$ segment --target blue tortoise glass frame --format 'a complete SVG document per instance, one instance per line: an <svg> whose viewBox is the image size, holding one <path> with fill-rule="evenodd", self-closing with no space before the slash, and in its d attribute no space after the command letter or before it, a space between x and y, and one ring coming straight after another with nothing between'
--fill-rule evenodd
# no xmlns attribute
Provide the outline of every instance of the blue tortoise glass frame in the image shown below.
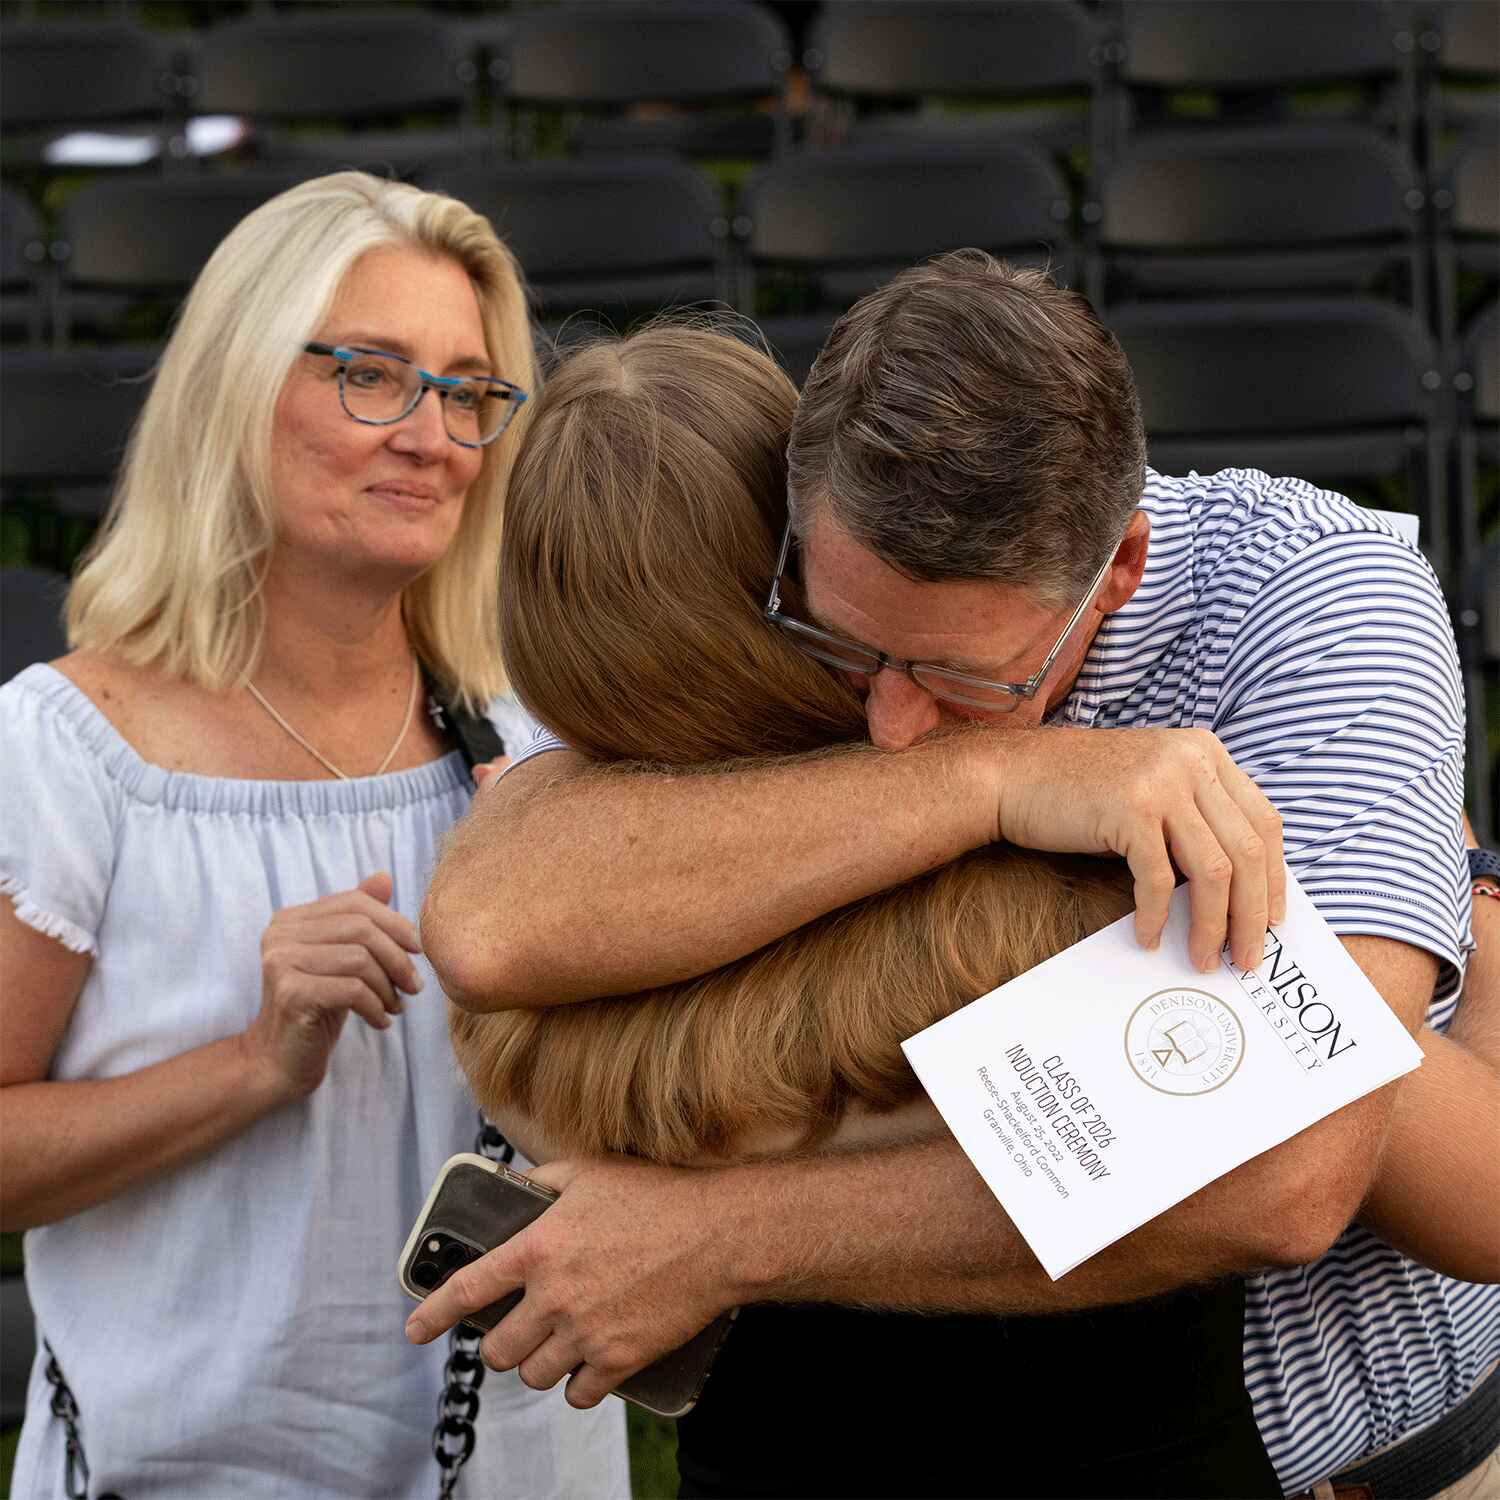
<svg viewBox="0 0 1500 1500"><path fill-rule="evenodd" d="M466 448L483 448L500 437L529 395L524 389L497 377L476 375L448 377L437 375L416 366L409 359L390 351L358 346L342 346L313 341L303 346L306 353L334 358L339 367L339 394L341 407L352 420L368 425L393 425L410 416L429 387L435 392L442 406L445 430L450 440ZM388 417L375 417L359 413L351 408L347 394L347 378L350 367L359 356L376 358L404 366L417 377L416 385L398 414ZM455 435L449 422L449 399L459 390L482 386L488 396L501 402L504 415L495 431L472 440Z"/></svg>
<svg viewBox="0 0 1500 1500"><path fill-rule="evenodd" d="M1099 589L1115 559L1114 546L1040 666L1023 682L995 682L934 663L899 659L785 613L781 608L781 586L794 538L790 517L784 532L768 599L762 612L765 619L784 633L801 652L838 670L871 677L886 669L905 672L918 687L940 699L1003 714L1034 698Z"/></svg>

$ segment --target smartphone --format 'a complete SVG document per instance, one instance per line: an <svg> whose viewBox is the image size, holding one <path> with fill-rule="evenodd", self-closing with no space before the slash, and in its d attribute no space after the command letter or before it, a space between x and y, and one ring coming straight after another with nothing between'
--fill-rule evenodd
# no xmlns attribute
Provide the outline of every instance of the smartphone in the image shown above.
<svg viewBox="0 0 1500 1500"><path fill-rule="evenodd" d="M402 1251L397 1270L399 1284L413 1299L424 1299L456 1271L529 1226L557 1200L557 1194L505 1166L473 1153L460 1153L444 1163ZM678 1418L692 1409L736 1313L732 1309L702 1330L689 1342L622 1382L614 1393L662 1417ZM519 1289L468 1316L464 1321L479 1332L491 1330L522 1298Z"/></svg>

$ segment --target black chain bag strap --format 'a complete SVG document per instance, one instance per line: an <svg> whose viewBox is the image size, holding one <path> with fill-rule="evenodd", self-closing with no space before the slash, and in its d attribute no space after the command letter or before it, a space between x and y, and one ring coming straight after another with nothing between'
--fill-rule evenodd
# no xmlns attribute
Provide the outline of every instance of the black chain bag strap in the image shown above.
<svg viewBox="0 0 1500 1500"><path fill-rule="evenodd" d="M52 1388L51 1411L65 1426L65 1493L69 1500L88 1500L90 1472L83 1447L79 1427L81 1416L77 1402L62 1372L50 1343L42 1339L45 1356L44 1376ZM110 1492L98 1496L98 1500L122 1500L117 1494Z"/></svg>
<svg viewBox="0 0 1500 1500"><path fill-rule="evenodd" d="M433 1452L440 1470L439 1500L451 1500L462 1468L474 1451L476 1440L474 1423L480 1407L479 1391L486 1371L479 1352L482 1335L461 1322L450 1333L449 1355L444 1367L444 1385L438 1401L438 1420L433 1433ZM479 1132L473 1145L477 1154L506 1165L514 1159L515 1149L481 1113Z"/></svg>
<svg viewBox="0 0 1500 1500"><path fill-rule="evenodd" d="M482 1335L461 1323L450 1333L448 1357L444 1367L444 1383L438 1402L438 1419L433 1434L433 1452L440 1471L439 1500L451 1500L463 1467L473 1454L476 1442L475 1420L478 1414L485 1368L479 1353ZM489 720L453 705L428 674L429 711L438 727L450 727L468 769L507 753L505 745ZM474 1144L475 1152L490 1160L508 1165L516 1153L504 1136L481 1113L479 1131Z"/></svg>

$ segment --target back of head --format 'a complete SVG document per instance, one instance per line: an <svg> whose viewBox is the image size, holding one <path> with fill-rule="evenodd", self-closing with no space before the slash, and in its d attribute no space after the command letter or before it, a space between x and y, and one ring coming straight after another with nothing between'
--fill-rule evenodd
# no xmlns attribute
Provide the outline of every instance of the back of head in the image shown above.
<svg viewBox="0 0 1500 1500"><path fill-rule="evenodd" d="M593 759L696 766L845 745L864 739L862 708L846 685L790 647L761 617L785 512L782 453L795 393L768 357L734 339L691 326L661 325L575 353L551 379L512 483L502 559L503 631L513 683L536 716ZM834 1126L850 1103L889 1109L919 1092L899 1047L903 1038L1122 913L1121 879L1107 867L994 847L812 923L755 953L698 978L630 998L480 1016L450 1011L455 1050L481 1104L526 1112L549 1139L572 1152L627 1151L666 1161L731 1150L751 1132L775 1131L814 1140Z"/></svg>
<svg viewBox="0 0 1500 1500"><path fill-rule="evenodd" d="M785 514L785 447L796 397L794 387L770 359L736 338L688 323L658 323L623 340L604 340L572 354L553 375L512 481L501 565L501 632L511 681L521 700L569 744L597 759L692 764L814 748L855 738L863 724L856 698L830 675L783 644L760 618Z"/></svg>
<svg viewBox="0 0 1500 1500"><path fill-rule="evenodd" d="M252 669L260 634L259 581L274 541L270 443L276 404L289 372L331 307L351 266L368 251L399 245L458 262L474 286L489 355L499 372L533 393L538 385L524 285L515 259L482 216L452 197L350 170L312 179L279 194L245 217L221 242L193 284L160 362L123 465L111 513L69 595L69 629L73 644L114 652L218 688ZM505 438L485 450L483 466L469 493L457 537L444 558L406 592L407 627L428 664L471 702L486 698L503 684L495 631L493 555L498 551L503 493L530 414L524 406Z"/></svg>
<svg viewBox="0 0 1500 1500"><path fill-rule="evenodd" d="M1143 489L1145 448L1137 399L1124 353L1082 295L1059 288L1041 271L1009 265L977 250L962 250L907 269L857 304L837 322L803 388L789 447L790 489L799 535L822 510L891 566L920 580L987 579L1026 586L1058 605L1078 599L1122 533Z"/></svg>

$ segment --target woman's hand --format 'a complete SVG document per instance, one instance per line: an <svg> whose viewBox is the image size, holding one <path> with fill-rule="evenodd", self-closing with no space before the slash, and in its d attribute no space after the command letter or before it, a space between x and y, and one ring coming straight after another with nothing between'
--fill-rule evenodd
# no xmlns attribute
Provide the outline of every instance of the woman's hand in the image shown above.
<svg viewBox="0 0 1500 1500"><path fill-rule="evenodd" d="M502 755L488 762L479 763L474 766L472 773L476 786L476 793L484 790L509 766L511 757Z"/></svg>
<svg viewBox="0 0 1500 1500"><path fill-rule="evenodd" d="M389 907L393 887L390 875L381 871L365 878L357 888L277 912L262 936L262 1002L259 1014L239 1039L254 1063L270 1077L272 1087L289 1101L312 1093L324 1078L330 1053L351 1010L376 1029L389 1029L392 1016L403 1013L400 991L415 994L423 984L409 955L421 952L415 924Z"/></svg>

